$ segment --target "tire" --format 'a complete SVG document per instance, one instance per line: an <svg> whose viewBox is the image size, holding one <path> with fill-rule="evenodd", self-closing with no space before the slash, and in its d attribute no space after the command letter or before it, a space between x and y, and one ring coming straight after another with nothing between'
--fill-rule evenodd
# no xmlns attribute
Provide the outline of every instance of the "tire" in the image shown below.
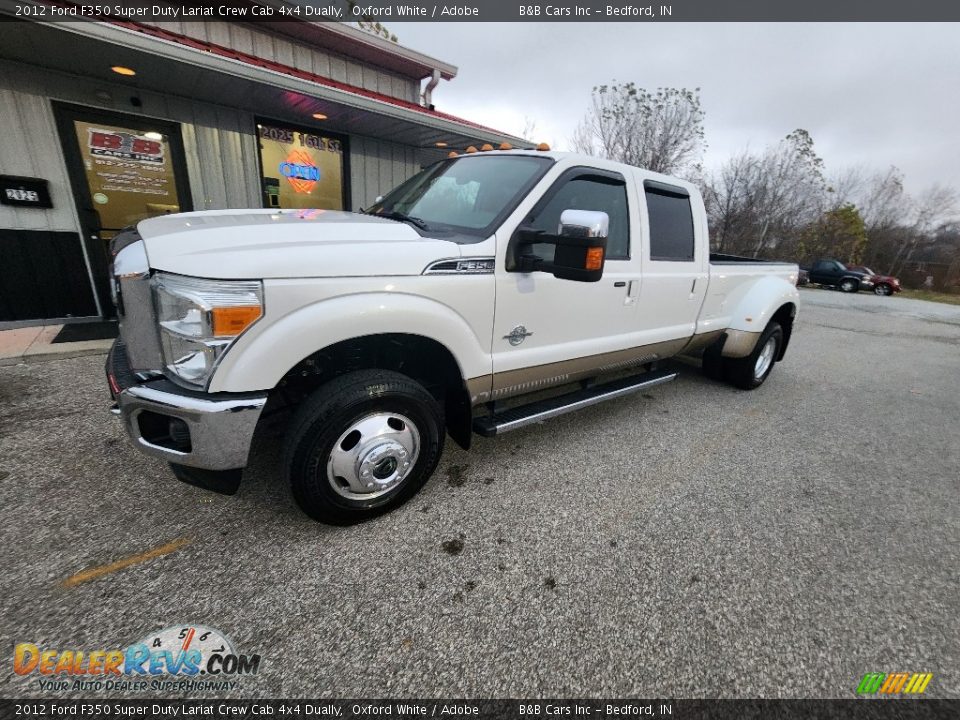
<svg viewBox="0 0 960 720"><path fill-rule="evenodd" d="M855 293L859 291L859 283L856 279L850 278L843 278L839 284L839 288L842 292L849 293Z"/></svg>
<svg viewBox="0 0 960 720"><path fill-rule="evenodd" d="M724 372L726 381L735 386L745 390L753 390L762 385L772 370L783 344L784 335L781 327L776 321L771 321L761 335L753 351L747 356L743 358L724 358Z"/></svg>
<svg viewBox="0 0 960 720"><path fill-rule="evenodd" d="M875 285L874 290L874 294L881 296L887 296L892 295L892 288L886 283Z"/></svg>
<svg viewBox="0 0 960 720"><path fill-rule="evenodd" d="M350 525L368 520L398 507L415 495L432 475L443 451L445 432L441 406L425 388L407 376L387 370L364 370L345 374L322 386L305 400L294 416L286 442L284 461L295 501L306 514L317 521L333 525ZM407 461L413 466L404 469Z"/></svg>

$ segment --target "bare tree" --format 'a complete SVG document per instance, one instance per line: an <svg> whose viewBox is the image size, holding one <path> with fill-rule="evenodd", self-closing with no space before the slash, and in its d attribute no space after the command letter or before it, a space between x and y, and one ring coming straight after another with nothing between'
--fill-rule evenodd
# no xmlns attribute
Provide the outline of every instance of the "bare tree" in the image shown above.
<svg viewBox="0 0 960 720"><path fill-rule="evenodd" d="M892 275L902 272L904 265L910 261L919 243L934 236L937 230L948 223L956 215L958 207L958 196L955 189L938 184L934 184L923 193L920 201L916 203L916 213L906 241L901 243L888 271Z"/></svg>
<svg viewBox="0 0 960 720"><path fill-rule="evenodd" d="M702 183L712 230L717 239L717 250L745 254L757 257L772 254L789 257L803 253L803 230L818 219L827 205L827 190L822 171L823 163L814 150L812 137L804 130L795 130L776 145L757 155L746 150L729 160L715 173Z"/></svg>
<svg viewBox="0 0 960 720"><path fill-rule="evenodd" d="M575 132L571 142L576 151L607 158L659 172L690 177L699 175L705 146L703 124L704 113L700 106L699 89L658 88L654 93L630 83L603 85L594 88L590 107Z"/></svg>
<svg viewBox="0 0 960 720"><path fill-rule="evenodd" d="M536 120L525 115L524 118L524 125L520 137L531 142L536 142L537 126Z"/></svg>

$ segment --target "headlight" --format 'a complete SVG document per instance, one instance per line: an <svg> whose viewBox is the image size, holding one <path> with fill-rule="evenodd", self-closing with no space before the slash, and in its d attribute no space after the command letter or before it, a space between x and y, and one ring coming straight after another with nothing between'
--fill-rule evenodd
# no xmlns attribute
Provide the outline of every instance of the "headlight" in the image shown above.
<svg viewBox="0 0 960 720"><path fill-rule="evenodd" d="M201 387L206 385L219 359L237 337L263 315L262 284L258 281L210 280L158 273L153 277L153 288L165 368L185 382Z"/></svg>

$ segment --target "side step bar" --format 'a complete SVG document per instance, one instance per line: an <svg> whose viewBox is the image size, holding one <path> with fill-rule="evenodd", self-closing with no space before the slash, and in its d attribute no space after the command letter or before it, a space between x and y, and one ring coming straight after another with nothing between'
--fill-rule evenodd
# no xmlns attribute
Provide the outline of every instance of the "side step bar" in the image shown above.
<svg viewBox="0 0 960 720"><path fill-rule="evenodd" d="M473 424L474 432L485 437L491 437L551 418L674 380L678 376L675 371L657 370L642 375L624 378L616 381L573 392L569 394L502 411L493 415L475 418Z"/></svg>

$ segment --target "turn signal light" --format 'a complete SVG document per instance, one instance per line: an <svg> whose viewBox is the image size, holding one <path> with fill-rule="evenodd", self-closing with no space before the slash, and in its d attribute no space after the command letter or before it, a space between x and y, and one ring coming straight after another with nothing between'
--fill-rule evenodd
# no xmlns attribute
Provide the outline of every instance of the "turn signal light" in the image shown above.
<svg viewBox="0 0 960 720"><path fill-rule="evenodd" d="M214 337L232 337L238 335L261 316L261 307L253 305L237 306L216 307L212 309L211 313L213 333Z"/></svg>
<svg viewBox="0 0 960 720"><path fill-rule="evenodd" d="M600 270L603 266L604 250L602 247L593 247L587 249L584 269L592 271Z"/></svg>

